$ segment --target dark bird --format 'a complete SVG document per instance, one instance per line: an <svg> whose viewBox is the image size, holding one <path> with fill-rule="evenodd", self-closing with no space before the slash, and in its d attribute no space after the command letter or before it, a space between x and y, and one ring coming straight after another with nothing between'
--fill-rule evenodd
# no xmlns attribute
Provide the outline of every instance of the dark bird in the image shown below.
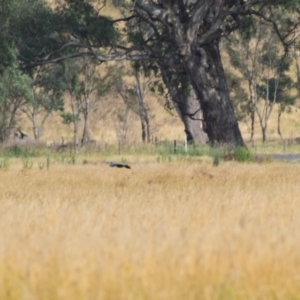
<svg viewBox="0 0 300 300"><path fill-rule="evenodd" d="M131 168L130 166L126 164L120 163L109 162L110 167L124 168L131 169Z"/></svg>

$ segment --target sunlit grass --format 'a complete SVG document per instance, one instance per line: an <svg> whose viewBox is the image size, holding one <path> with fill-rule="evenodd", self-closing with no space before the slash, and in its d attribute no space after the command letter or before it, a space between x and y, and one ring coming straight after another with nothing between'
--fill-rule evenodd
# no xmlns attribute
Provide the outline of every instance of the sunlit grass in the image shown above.
<svg viewBox="0 0 300 300"><path fill-rule="evenodd" d="M209 158L157 163L153 157L145 157L138 160L127 156L133 170L109 168L103 159L85 164L69 164L53 163L48 170L41 170L35 165L30 169L24 169L20 159L12 160L8 170L0 170L0 299L290 299L298 299L300 294L300 231L299 206L300 165L275 162L265 164L224 162L215 168Z"/></svg>

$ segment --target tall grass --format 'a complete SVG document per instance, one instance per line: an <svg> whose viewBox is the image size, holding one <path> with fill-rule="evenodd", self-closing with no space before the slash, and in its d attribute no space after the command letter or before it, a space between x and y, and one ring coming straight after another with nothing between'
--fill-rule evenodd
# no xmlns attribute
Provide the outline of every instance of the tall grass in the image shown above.
<svg viewBox="0 0 300 300"><path fill-rule="evenodd" d="M282 163L254 164L222 163L216 169L210 162L188 161L173 161L169 163L159 164L149 159L146 163L127 159L133 170L110 168L104 163L79 165L53 164L46 173L37 169L23 170L20 160L14 161L8 170L0 171L0 299L298 299L300 294L299 270L300 266L299 196L300 192L300 165Z"/></svg>

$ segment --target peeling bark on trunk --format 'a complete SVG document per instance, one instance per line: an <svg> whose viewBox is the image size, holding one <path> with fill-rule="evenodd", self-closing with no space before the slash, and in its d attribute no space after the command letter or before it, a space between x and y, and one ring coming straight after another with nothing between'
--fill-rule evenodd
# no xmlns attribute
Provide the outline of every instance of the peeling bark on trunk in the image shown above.
<svg viewBox="0 0 300 300"><path fill-rule="evenodd" d="M188 143L200 143L204 144L207 140L207 136L203 130L202 125L202 113L199 102L193 95L185 96L185 101L178 103L174 102L174 106L184 125Z"/></svg>
<svg viewBox="0 0 300 300"><path fill-rule="evenodd" d="M184 131L187 137L188 143L206 143L207 139L207 136L202 127L202 113L199 101L198 100L192 87L189 96L179 90L178 86L179 80L176 74L170 74L170 72L161 67L161 71L164 82L168 89L171 99L176 110L180 118L184 125Z"/></svg>
<svg viewBox="0 0 300 300"><path fill-rule="evenodd" d="M225 75L221 60L218 40L214 40L208 45L198 50L193 48L191 55L184 55L184 62L183 62L192 84L200 102L206 126L206 130L209 140L212 145L217 144L227 144L235 146L245 146L237 122L227 86Z"/></svg>

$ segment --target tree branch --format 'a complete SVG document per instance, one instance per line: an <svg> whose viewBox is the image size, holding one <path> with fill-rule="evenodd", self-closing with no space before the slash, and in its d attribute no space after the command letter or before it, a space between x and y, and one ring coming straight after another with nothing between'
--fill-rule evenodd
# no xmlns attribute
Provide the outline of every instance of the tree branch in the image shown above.
<svg viewBox="0 0 300 300"><path fill-rule="evenodd" d="M46 59L38 60L34 62L25 65L20 69L26 69L34 67L41 65L49 64L58 63L65 60L74 58L79 57L89 56L94 57L100 62L117 61L130 60L128 61L149 60L157 60L153 57L148 56L150 55L138 54L120 54L104 55L97 53L93 51L87 51L83 52L74 53L66 55L65 55L52 59Z"/></svg>

